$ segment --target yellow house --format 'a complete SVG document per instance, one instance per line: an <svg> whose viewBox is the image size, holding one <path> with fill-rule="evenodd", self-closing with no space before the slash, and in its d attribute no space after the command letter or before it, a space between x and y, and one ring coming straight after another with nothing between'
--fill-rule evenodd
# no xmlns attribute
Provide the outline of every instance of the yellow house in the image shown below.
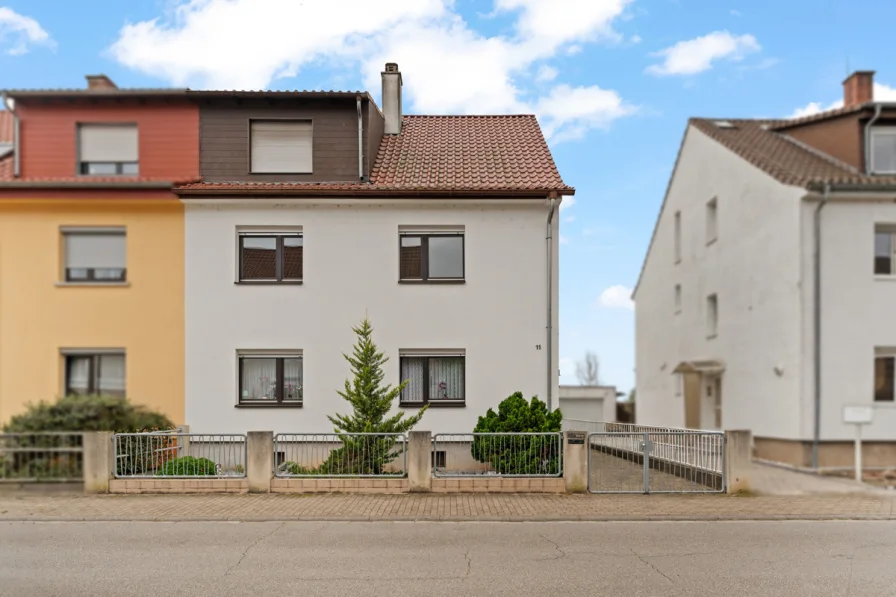
<svg viewBox="0 0 896 597"><path fill-rule="evenodd" d="M53 400L65 394L99 393L121 395L165 414L176 423L184 422L184 207L171 191L174 182L198 178L198 111L176 89L166 96L113 88L61 91L6 92L14 101L14 111L0 112L0 427L32 402ZM12 140L13 152L2 153L4 137Z"/></svg>

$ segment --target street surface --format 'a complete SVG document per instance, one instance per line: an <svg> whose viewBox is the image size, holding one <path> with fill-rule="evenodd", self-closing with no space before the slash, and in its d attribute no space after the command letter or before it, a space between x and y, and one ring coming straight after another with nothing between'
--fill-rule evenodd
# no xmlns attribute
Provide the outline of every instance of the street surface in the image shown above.
<svg viewBox="0 0 896 597"><path fill-rule="evenodd" d="M720 595L793 597L842 595L893 597L896 591L896 523L888 521L776 522L510 523L233 522L0 522L0 595L7 597L147 595L184 596L307 595L340 596L605 595L614 597Z"/></svg>

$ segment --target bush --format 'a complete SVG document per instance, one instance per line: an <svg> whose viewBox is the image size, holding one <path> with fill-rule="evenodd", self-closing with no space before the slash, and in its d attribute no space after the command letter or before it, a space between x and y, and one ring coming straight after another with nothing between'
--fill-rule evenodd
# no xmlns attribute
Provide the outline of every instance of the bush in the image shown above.
<svg viewBox="0 0 896 597"><path fill-rule="evenodd" d="M190 456L185 456L179 458L168 460L162 467L157 474L161 476L216 476L216 464L208 458L197 458Z"/></svg>
<svg viewBox="0 0 896 597"><path fill-rule="evenodd" d="M166 416L130 402L126 398L109 396L84 396L73 395L63 397L54 403L42 402L28 405L26 412L13 417L5 427L4 432L81 431L109 431L122 433L173 428L174 424Z"/></svg>
<svg viewBox="0 0 896 597"><path fill-rule="evenodd" d="M517 436L506 438L476 437L471 447L471 455L479 462L488 463L500 474L561 474L560 455L563 446L559 434L561 427L562 415L559 409L549 413L546 404L534 396L528 404L520 392L516 392L501 402L496 413L489 408L485 416L480 416L473 433L558 433L558 436Z"/></svg>

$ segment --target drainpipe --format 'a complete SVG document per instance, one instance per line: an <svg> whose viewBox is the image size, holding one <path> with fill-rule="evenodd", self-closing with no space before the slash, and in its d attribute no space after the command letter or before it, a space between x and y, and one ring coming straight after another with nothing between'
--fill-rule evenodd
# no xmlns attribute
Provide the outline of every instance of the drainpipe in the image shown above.
<svg viewBox="0 0 896 597"><path fill-rule="evenodd" d="M15 110L7 94L5 92L2 96L4 106L13 116L14 121L13 128L13 173L15 178L20 178L20 161L21 157L20 146L20 121L19 116Z"/></svg>
<svg viewBox="0 0 896 597"><path fill-rule="evenodd" d="M364 180L363 155L363 131L362 108L362 103L361 96L357 96L356 99L358 123L358 168L359 180Z"/></svg>
<svg viewBox="0 0 896 597"><path fill-rule="evenodd" d="M817 206L814 212L814 279L813 296L814 308L813 313L814 319L813 323L814 331L814 425L812 451L812 468L818 470L818 458L820 435L821 411L821 330L822 324L821 311L821 211L829 200L830 184L825 184L821 201Z"/></svg>
<svg viewBox="0 0 896 597"><path fill-rule="evenodd" d="M547 398L546 402L548 411L552 412L552 390L553 382L552 369L553 365L552 360L552 318L553 262L553 247L552 222L554 214L556 210L556 194L552 194L550 198L550 204L546 227L547 282L546 346L547 352Z"/></svg>
<svg viewBox="0 0 896 597"><path fill-rule="evenodd" d="M871 164L872 160L871 133L871 129L881 115L883 105L879 103L875 107L875 115L865 124L864 139L864 149L865 175L872 175L872 169Z"/></svg>

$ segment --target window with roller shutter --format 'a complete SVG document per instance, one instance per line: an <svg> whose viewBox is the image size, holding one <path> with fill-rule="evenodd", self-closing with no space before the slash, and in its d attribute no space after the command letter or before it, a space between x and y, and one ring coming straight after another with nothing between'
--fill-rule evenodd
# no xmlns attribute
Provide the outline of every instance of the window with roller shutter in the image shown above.
<svg viewBox="0 0 896 597"><path fill-rule="evenodd" d="M134 176L139 174L138 131L136 124L87 124L83 123L78 125L78 171L80 175L97 176Z"/></svg>
<svg viewBox="0 0 896 597"><path fill-rule="evenodd" d="M126 235L125 228L63 228L64 272L66 282L119 283L126 281Z"/></svg>
<svg viewBox="0 0 896 597"><path fill-rule="evenodd" d="M312 174L312 122L307 120L251 120L250 125L250 162L251 174Z"/></svg>

